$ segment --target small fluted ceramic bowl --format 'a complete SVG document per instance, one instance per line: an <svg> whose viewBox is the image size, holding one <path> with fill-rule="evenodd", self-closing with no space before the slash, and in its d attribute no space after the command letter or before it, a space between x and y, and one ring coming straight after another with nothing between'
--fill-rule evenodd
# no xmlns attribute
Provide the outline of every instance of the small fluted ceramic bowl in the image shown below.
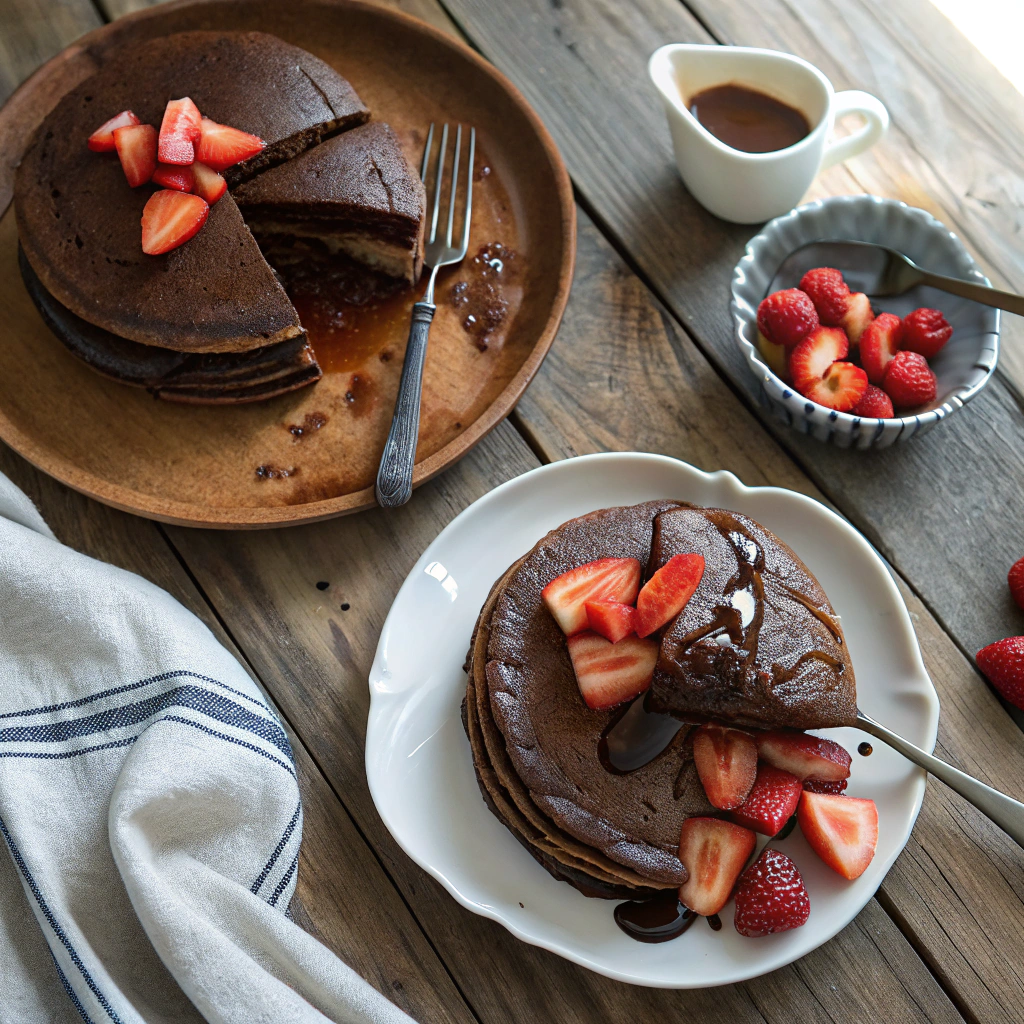
<svg viewBox="0 0 1024 1024"><path fill-rule="evenodd" d="M929 213L897 201L866 195L829 198L804 205L767 223L751 241L733 273L731 310L738 344L755 376L760 380L765 401L783 421L800 432L840 447L880 448L921 435L957 411L985 386L997 366L1000 311L929 287L918 286L903 295L871 300L875 313L889 312L902 316L921 306L940 309L954 328L952 338L930 364L937 377L937 397L932 404L909 415L887 419L865 418L837 412L805 399L766 365L757 348L756 311L781 263L796 249L812 241L849 239L883 244L906 254L922 268L953 277L990 284L958 238Z"/></svg>

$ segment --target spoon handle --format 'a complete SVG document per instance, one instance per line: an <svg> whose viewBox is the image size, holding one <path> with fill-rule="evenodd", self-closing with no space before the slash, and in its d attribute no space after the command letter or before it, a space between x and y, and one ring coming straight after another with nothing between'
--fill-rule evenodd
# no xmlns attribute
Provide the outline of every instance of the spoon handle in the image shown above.
<svg viewBox="0 0 1024 1024"><path fill-rule="evenodd" d="M1000 290L972 282L944 276L927 271L922 271L921 283L993 307L1024 316L1024 296Z"/></svg>
<svg viewBox="0 0 1024 1024"><path fill-rule="evenodd" d="M1005 795L954 767L915 746L863 714L858 712L857 727L884 742L946 784L983 812L1019 845L1024 847L1024 804Z"/></svg>

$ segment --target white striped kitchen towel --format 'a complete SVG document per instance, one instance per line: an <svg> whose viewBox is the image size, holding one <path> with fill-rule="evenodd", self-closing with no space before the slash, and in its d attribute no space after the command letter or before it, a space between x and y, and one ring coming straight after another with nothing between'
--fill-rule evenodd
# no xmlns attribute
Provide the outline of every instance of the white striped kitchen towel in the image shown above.
<svg viewBox="0 0 1024 1024"><path fill-rule="evenodd" d="M135 575L93 560L59 543L25 495L0 473L0 837L0 990L0 1023L29 1024L85 1020L91 1024L190 1022L409 1024L406 1016L284 914L296 883L302 812L291 748L281 724L245 671L199 620L163 591Z"/></svg>

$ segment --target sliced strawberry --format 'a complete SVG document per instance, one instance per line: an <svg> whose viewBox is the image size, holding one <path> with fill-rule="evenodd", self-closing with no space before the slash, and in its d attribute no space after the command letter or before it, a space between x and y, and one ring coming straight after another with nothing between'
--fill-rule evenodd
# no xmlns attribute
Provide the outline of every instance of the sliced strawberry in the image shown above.
<svg viewBox="0 0 1024 1024"><path fill-rule="evenodd" d="M572 635L586 629L588 625L586 606L586 602L611 601L632 605L636 599L640 584L641 564L636 558L602 558L567 571L548 583L541 592L542 599L566 635Z"/></svg>
<svg viewBox="0 0 1024 1024"><path fill-rule="evenodd" d="M897 409L905 409L919 406L935 400L937 391L937 380L925 357L916 352L903 350L897 353L889 363L882 386Z"/></svg>
<svg viewBox="0 0 1024 1024"><path fill-rule="evenodd" d="M158 163L152 177L152 181L163 188L172 189L183 192L194 192L195 177L192 166L177 166Z"/></svg>
<svg viewBox="0 0 1024 1024"><path fill-rule="evenodd" d="M635 608L628 604L611 601L601 601L597 602L586 602L585 606L589 627L592 631L596 632L614 644L635 631L634 624Z"/></svg>
<svg viewBox="0 0 1024 1024"><path fill-rule="evenodd" d="M869 384L864 394L858 403L851 411L853 415L868 418L891 418L895 415L892 402L888 395L879 387Z"/></svg>
<svg viewBox="0 0 1024 1024"><path fill-rule="evenodd" d="M107 152L116 150L113 136L113 131L118 128L140 124L140 120L131 110L125 110L111 118L94 131L89 137L87 143L88 148L95 152Z"/></svg>
<svg viewBox="0 0 1024 1024"><path fill-rule="evenodd" d="M799 289L793 288L772 293L758 305L757 320L760 331L767 339L776 344L791 348L798 344L808 333L819 325L819 319L814 306L809 297Z"/></svg>
<svg viewBox="0 0 1024 1024"><path fill-rule="evenodd" d="M223 196L227 189L227 184L223 176L203 163L196 161L191 167L194 177L195 183L193 191L200 196L211 206Z"/></svg>
<svg viewBox="0 0 1024 1024"><path fill-rule="evenodd" d="M848 784L848 780L844 779L836 781L829 781L813 779L806 779L803 784L803 789L807 792L837 795L843 793L846 789Z"/></svg>
<svg viewBox="0 0 1024 1024"><path fill-rule="evenodd" d="M638 636L645 637L676 617L682 610L699 585L705 568L704 556L697 554L678 554L669 559L642 588L637 598L636 632Z"/></svg>
<svg viewBox="0 0 1024 1024"><path fill-rule="evenodd" d="M790 773L802 781L809 779L835 781L848 778L850 774L851 756L842 746L833 741L799 732L771 731L756 734L757 751L762 760L775 767Z"/></svg>
<svg viewBox="0 0 1024 1024"><path fill-rule="evenodd" d="M860 356L862 365L871 383L880 386L883 381L889 364L899 350L902 340L904 331L901 320L893 314L882 313L865 328L860 340Z"/></svg>
<svg viewBox="0 0 1024 1024"><path fill-rule="evenodd" d="M160 127L158 153L160 161L165 164L184 165L191 164L195 158L195 143L199 140L201 132L201 114L191 98L185 97L180 99L168 101Z"/></svg>
<svg viewBox="0 0 1024 1024"><path fill-rule="evenodd" d="M742 805L751 792L757 775L757 746L752 736L741 731L711 724L702 726L694 732L693 745L694 763L708 799L715 808L730 810Z"/></svg>
<svg viewBox="0 0 1024 1024"><path fill-rule="evenodd" d="M810 911L810 900L801 876L792 859L775 849L766 848L752 865L743 872L736 886L734 924L740 934L750 937L760 937L802 926L807 921Z"/></svg>
<svg viewBox="0 0 1024 1024"><path fill-rule="evenodd" d="M679 899L688 908L698 914L708 916L718 913L729 899L735 882L756 845L756 836L749 830L720 819L704 817L692 817L684 820L681 829L679 858L687 869L690 878L679 888Z"/></svg>
<svg viewBox="0 0 1024 1024"><path fill-rule="evenodd" d="M861 875L873 859L878 840L878 815L874 800L837 795L804 792L797 813L800 828L811 847L827 865L848 880L854 880Z"/></svg>
<svg viewBox="0 0 1024 1024"><path fill-rule="evenodd" d="M731 812L731 817L736 823L770 837L776 835L796 810L802 790L801 781L791 773L762 762L759 767L754 785L745 802Z"/></svg>
<svg viewBox="0 0 1024 1024"><path fill-rule="evenodd" d="M121 127L114 130L113 135L116 150L127 180L131 187L136 187L150 181L156 167L157 145L157 133L153 126L140 124Z"/></svg>
<svg viewBox="0 0 1024 1024"><path fill-rule="evenodd" d="M851 345L857 345L864 330L874 317L870 302L866 293L853 293L848 297L846 311L842 318L840 325L846 332Z"/></svg>
<svg viewBox="0 0 1024 1024"><path fill-rule="evenodd" d="M203 116L201 123L201 134L196 149L195 158L218 172L258 154L265 148L266 143L258 137L234 128L219 124Z"/></svg>
<svg viewBox="0 0 1024 1024"><path fill-rule="evenodd" d="M816 309L822 324L828 326L839 326L846 312L850 291L840 271L833 268L814 268L806 273L800 281L799 288L809 296Z"/></svg>
<svg viewBox="0 0 1024 1024"><path fill-rule="evenodd" d="M647 690L650 684L658 657L659 647L656 642L629 636L614 644L596 633L587 631L569 637L567 643L572 664L583 699L590 708L598 710L614 707L637 696Z"/></svg>
<svg viewBox="0 0 1024 1024"><path fill-rule="evenodd" d="M819 327L812 332L791 351L789 363L789 372L796 388L802 392L804 388L820 380L833 363L846 357L849 350L849 342L844 330L837 327Z"/></svg>
<svg viewBox="0 0 1024 1024"><path fill-rule="evenodd" d="M207 203L201 197L172 190L163 190L153 193L144 207L142 218L142 247L144 252L151 255L161 254L177 247L195 235L206 221L209 211Z"/></svg>
<svg viewBox="0 0 1024 1024"><path fill-rule="evenodd" d="M807 384L801 389L801 394L810 400L827 408L840 412L849 412L860 402L868 386L868 379L864 370L850 362L834 362L825 373L821 380Z"/></svg>
<svg viewBox="0 0 1024 1024"><path fill-rule="evenodd" d="M768 368L784 381L789 380L788 365L788 351L784 346L770 342L763 334L759 332L757 342L758 351Z"/></svg>

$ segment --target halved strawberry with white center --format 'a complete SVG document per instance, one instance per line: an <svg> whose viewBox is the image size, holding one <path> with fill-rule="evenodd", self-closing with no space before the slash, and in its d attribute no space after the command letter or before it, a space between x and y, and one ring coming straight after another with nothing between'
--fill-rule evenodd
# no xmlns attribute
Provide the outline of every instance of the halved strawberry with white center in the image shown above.
<svg viewBox="0 0 1024 1024"><path fill-rule="evenodd" d="M684 820L681 829L679 857L689 873L689 879L679 888L679 899L688 908L698 914L708 916L718 913L728 901L736 881L756 844L756 837L752 831L723 820L704 817L695 817Z"/></svg>
<svg viewBox="0 0 1024 1024"><path fill-rule="evenodd" d="M197 161L191 165L195 183L193 191L204 199L211 206L223 196L227 189L226 180L216 171L201 162Z"/></svg>
<svg viewBox="0 0 1024 1024"><path fill-rule="evenodd" d="M730 810L741 806L748 797L756 779L758 747L753 737L745 732L710 724L702 726L694 732L693 743L694 763L708 799L715 808Z"/></svg>
<svg viewBox="0 0 1024 1024"><path fill-rule="evenodd" d="M195 177L191 166L181 166L162 164L158 163L152 177L152 181L163 188L172 189L183 192L194 192Z"/></svg>
<svg viewBox="0 0 1024 1024"><path fill-rule="evenodd" d="M833 362L844 359L849 352L849 342L845 331L840 328L823 326L815 329L791 351L789 363L789 372L796 388L803 393L804 388L816 382L820 381Z"/></svg>
<svg viewBox="0 0 1024 1024"><path fill-rule="evenodd" d="M840 781L850 776L851 756L841 745L830 740L798 732L771 731L757 734L756 739L757 751L760 757L769 764L792 774L802 781L813 779L825 781Z"/></svg>
<svg viewBox="0 0 1024 1024"><path fill-rule="evenodd" d="M596 632L614 644L634 632L635 608L628 604L610 601L601 601L597 602L586 602L585 606L590 629Z"/></svg>
<svg viewBox="0 0 1024 1024"><path fill-rule="evenodd" d="M131 187L136 187L150 181L155 170L157 161L157 134L154 126L138 124L121 127L113 130L113 137L116 150L127 180Z"/></svg>
<svg viewBox="0 0 1024 1024"><path fill-rule="evenodd" d="M136 125L140 125L140 120L131 110L125 110L111 118L94 131L88 138L87 145L90 150L96 152L105 152L114 151L115 147L113 132L117 128Z"/></svg>
<svg viewBox="0 0 1024 1024"><path fill-rule="evenodd" d="M168 101L160 127L158 153L160 162L168 164L181 165L191 164L195 158L195 143L199 140L201 132L201 114L191 98L185 97L180 99Z"/></svg>
<svg viewBox="0 0 1024 1024"><path fill-rule="evenodd" d="M704 557L699 554L678 554L669 559L651 578L640 591L637 600L636 631L638 636L645 637L676 617L680 613L696 590L703 576L705 565Z"/></svg>
<svg viewBox="0 0 1024 1024"><path fill-rule="evenodd" d="M839 325L846 331L850 345L854 346L858 344L863 331L872 320L874 316L868 296L864 293L853 293L847 297L847 309Z"/></svg>
<svg viewBox="0 0 1024 1024"><path fill-rule="evenodd" d="M231 166L254 156L265 148L266 143L258 137L229 126L223 125L204 117L201 121L201 132L195 153L195 159L220 172Z"/></svg>
<svg viewBox="0 0 1024 1024"><path fill-rule="evenodd" d="M850 362L839 361L831 364L820 380L809 382L798 388L802 395L812 401L827 408L840 412L850 412L862 399L869 385L867 375L864 370Z"/></svg>
<svg viewBox="0 0 1024 1024"><path fill-rule="evenodd" d="M177 247L195 235L206 221L209 211L209 205L200 197L173 190L162 190L154 193L144 207L142 218L142 247L144 252L151 255L161 254Z"/></svg>
<svg viewBox="0 0 1024 1024"><path fill-rule="evenodd" d="M798 822L805 837L812 848L827 865L848 880L854 880L864 872L874 856L878 835L878 815L874 800L804 791L797 813Z"/></svg>
<svg viewBox="0 0 1024 1024"><path fill-rule="evenodd" d="M587 612L585 606L586 602L611 601L633 605L639 589L641 566L636 558L604 558L585 564L560 575L545 586L541 593L542 598L565 634L570 636L588 628Z"/></svg>
<svg viewBox="0 0 1024 1024"><path fill-rule="evenodd" d="M902 322L899 317L888 313L882 313L865 328L860 340L860 354L861 362L871 384L881 386L889 364L899 350L902 342L904 330Z"/></svg>
<svg viewBox="0 0 1024 1024"><path fill-rule="evenodd" d="M659 647L654 641L640 639L635 636L628 636L614 644L596 633L588 631L569 637L567 643L572 664L583 699L590 708L597 710L611 708L635 697L647 690L650 684L658 657Z"/></svg>

